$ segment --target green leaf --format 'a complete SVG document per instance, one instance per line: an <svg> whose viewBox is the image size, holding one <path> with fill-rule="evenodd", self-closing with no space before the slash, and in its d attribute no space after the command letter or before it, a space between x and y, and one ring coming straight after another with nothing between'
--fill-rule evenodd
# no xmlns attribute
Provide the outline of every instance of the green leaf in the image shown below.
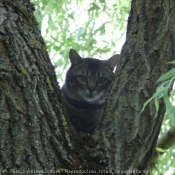
<svg viewBox="0 0 175 175"><path fill-rule="evenodd" d="M158 82L167 80L173 77L175 78L175 68L172 69L168 72L164 74L157 80Z"/></svg>
<svg viewBox="0 0 175 175"><path fill-rule="evenodd" d="M173 61L168 62L168 64L175 64L175 60Z"/></svg>
<svg viewBox="0 0 175 175"><path fill-rule="evenodd" d="M167 94L168 92L168 88L166 87L161 88L163 89L158 90L155 94L155 95L157 98L161 98Z"/></svg>
<svg viewBox="0 0 175 175"><path fill-rule="evenodd" d="M147 105L155 98L155 93L152 97L145 102L142 109L139 114L140 115L144 110Z"/></svg>
<svg viewBox="0 0 175 175"><path fill-rule="evenodd" d="M155 118L156 118L158 113L159 107L159 103L157 98L156 97L154 102L155 102L156 111Z"/></svg>
<svg viewBox="0 0 175 175"><path fill-rule="evenodd" d="M166 85L170 82L169 81L165 81L161 83L156 89L156 91L158 91L166 86L168 86Z"/></svg>
<svg viewBox="0 0 175 175"><path fill-rule="evenodd" d="M155 149L159 152L163 153L167 151L168 150L165 150L161 148L156 147L158 148Z"/></svg>
<svg viewBox="0 0 175 175"><path fill-rule="evenodd" d="M170 117L171 121L175 124L175 106L171 105L173 104L171 103L168 95L165 95L163 99L164 99L164 102L166 106L166 112L169 117Z"/></svg>

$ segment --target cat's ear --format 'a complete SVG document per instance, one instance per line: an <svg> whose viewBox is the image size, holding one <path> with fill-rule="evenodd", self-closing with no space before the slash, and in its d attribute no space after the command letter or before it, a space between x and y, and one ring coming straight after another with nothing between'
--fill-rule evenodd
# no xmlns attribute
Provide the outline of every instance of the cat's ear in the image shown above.
<svg viewBox="0 0 175 175"><path fill-rule="evenodd" d="M83 60L81 56L73 49L70 49L69 53L69 57L71 64L75 65L83 62Z"/></svg>
<svg viewBox="0 0 175 175"><path fill-rule="evenodd" d="M105 65L106 63L108 67L109 66L112 71L113 71L115 67L116 67L118 62L120 58L120 56L121 55L117 54L113 56L107 60L105 60Z"/></svg>

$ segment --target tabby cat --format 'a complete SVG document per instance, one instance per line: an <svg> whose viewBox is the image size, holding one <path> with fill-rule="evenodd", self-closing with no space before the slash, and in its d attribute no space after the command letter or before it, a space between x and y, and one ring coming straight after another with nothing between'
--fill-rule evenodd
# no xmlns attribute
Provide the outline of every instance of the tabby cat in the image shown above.
<svg viewBox="0 0 175 175"><path fill-rule="evenodd" d="M62 91L66 106L67 114L75 128L78 132L82 131L86 133L92 133L94 128L94 124L95 124L100 114L100 112L104 104L105 98L109 87L114 79L114 75L113 71L119 59L119 55L115 55L107 60L102 60L91 58L82 58L75 50L71 49L69 53L69 58L71 63L71 67L67 71L65 83L62 88Z"/></svg>

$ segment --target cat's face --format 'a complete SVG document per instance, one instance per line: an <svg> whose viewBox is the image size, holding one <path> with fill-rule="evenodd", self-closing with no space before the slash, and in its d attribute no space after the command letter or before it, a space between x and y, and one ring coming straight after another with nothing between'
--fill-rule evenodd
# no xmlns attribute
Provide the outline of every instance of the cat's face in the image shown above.
<svg viewBox="0 0 175 175"><path fill-rule="evenodd" d="M66 76L65 89L68 96L73 99L79 101L83 103L88 102L86 103L91 103L95 105L98 105L103 104L109 87L114 78L114 75L113 70L117 63L119 56L120 55L116 55L112 57L108 60L103 61L96 59L90 58L86 58L82 59L77 53L76 51L71 49L69 55L69 56L71 62L71 66L68 71Z"/></svg>

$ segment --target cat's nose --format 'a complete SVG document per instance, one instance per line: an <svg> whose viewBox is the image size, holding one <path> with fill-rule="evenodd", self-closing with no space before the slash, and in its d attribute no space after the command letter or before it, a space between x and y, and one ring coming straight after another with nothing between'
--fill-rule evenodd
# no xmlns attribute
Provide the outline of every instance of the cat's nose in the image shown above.
<svg viewBox="0 0 175 175"><path fill-rule="evenodd" d="M89 92L92 94L95 90L95 85L91 84L89 84L88 87Z"/></svg>

